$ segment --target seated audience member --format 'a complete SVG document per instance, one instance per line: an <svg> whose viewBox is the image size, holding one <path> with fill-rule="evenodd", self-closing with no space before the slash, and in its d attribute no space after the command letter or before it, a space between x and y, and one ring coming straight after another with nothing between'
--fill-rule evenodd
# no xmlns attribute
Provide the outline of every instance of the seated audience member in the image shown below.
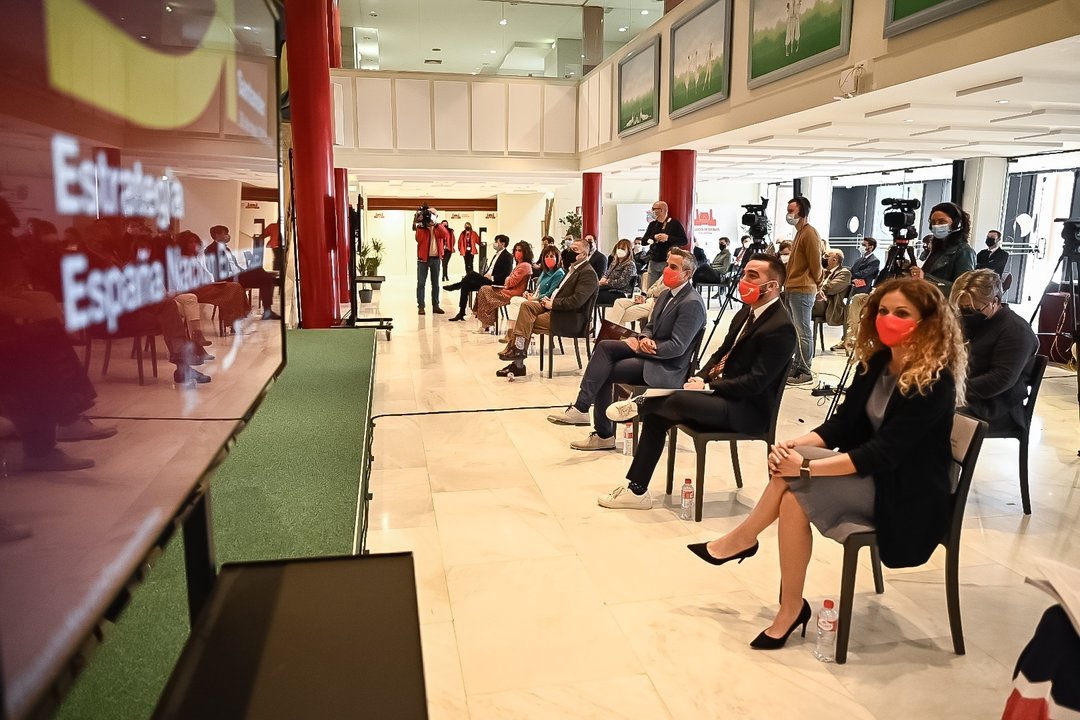
<svg viewBox="0 0 1080 720"><path fill-rule="evenodd" d="M575 402L562 413L548 416L550 422L565 425L588 425L588 409L593 406L593 431L584 441L571 442L571 448L586 451L615 449L615 427L607 412L612 400L614 383L624 383L661 388L677 388L683 385L694 350L694 340L705 324L705 311L703 299L692 287L691 280L696 264L693 255L675 247L668 253L668 263L662 275L666 290L657 298L655 311L642 333L620 340L603 340L597 344L585 370Z"/></svg>
<svg viewBox="0 0 1080 720"><path fill-rule="evenodd" d="M779 243L775 253L782 263L786 265L790 258L792 245L791 241L784 240Z"/></svg>
<svg viewBox="0 0 1080 720"><path fill-rule="evenodd" d="M503 285L514 267L514 259L507 250L510 238L502 233L493 238L493 254L483 274L467 270L461 281L444 286L445 291L460 291L458 314L448 319L451 321L464 321L470 292L477 292L483 287L489 285Z"/></svg>
<svg viewBox="0 0 1080 720"><path fill-rule="evenodd" d="M985 242L987 247L976 254L976 269L990 269L998 275L1003 277L1010 254L1001 247L1001 233L996 230L989 230Z"/></svg>
<svg viewBox="0 0 1080 720"><path fill-rule="evenodd" d="M648 488L654 469L662 454L669 429L678 424L691 425L703 431L760 433L767 429L776 392L786 381L785 373L796 347L796 332L786 309L779 300L786 274L783 266L775 257L765 254L754 254L747 263L738 289L743 305L734 316L724 341L701 370L683 386L688 390L708 389L712 392L679 392L664 397L625 401L612 405L610 412L624 422L640 414L642 426L636 453L626 476L630 483L598 498L598 503L605 508L648 510L652 503Z"/></svg>
<svg viewBox="0 0 1080 720"><path fill-rule="evenodd" d="M228 244L231 240L229 229L221 224L210 228L211 242L203 253L211 273L216 281L234 281L248 289L258 289L260 300L263 309L262 320L281 320L280 316L273 311L274 290L277 286L278 280L274 275L259 267L246 269L240 266Z"/></svg>
<svg viewBox="0 0 1080 720"><path fill-rule="evenodd" d="M572 244L577 238L569 233L564 238L562 244L561 258L564 269L568 271L572 265L576 262L576 254L572 248Z"/></svg>
<svg viewBox="0 0 1080 720"><path fill-rule="evenodd" d="M812 547L811 523L825 536L841 543L854 531L875 530L882 563L892 568L922 565L928 559L944 535L952 511L951 482L952 455L950 437L957 400L963 397L967 356L958 320L940 292L927 281L897 278L883 283L870 298L856 350L859 368L841 406L831 418L810 433L774 445L769 456L770 481L751 513L735 528L712 542L688 545L697 556L714 565L749 558L758 552L758 534L779 520L780 604L772 623L751 642L751 648L769 650L782 648L792 632L811 621L811 608L802 595Z"/></svg>
<svg viewBox="0 0 1080 720"><path fill-rule="evenodd" d="M699 245L695 244L693 248L692 252L697 268L708 267L709 261L704 249Z"/></svg>
<svg viewBox="0 0 1080 720"><path fill-rule="evenodd" d="M541 257L544 251L549 245L553 245L555 243L553 236L546 235L541 238L541 244L538 253L535 257L535 261L532 265L532 277L537 278L543 273L544 268L541 262Z"/></svg>
<svg viewBox="0 0 1080 720"><path fill-rule="evenodd" d="M599 281L600 288L597 301L598 305L611 305L616 299L628 297L638 285L638 278L635 265L630 253L631 247L629 241L624 239L617 243L613 251L613 259L604 276Z"/></svg>
<svg viewBox="0 0 1080 720"><path fill-rule="evenodd" d="M969 243L971 220L969 214L953 202L943 202L933 207L929 217L929 221L932 232L930 243L930 251L921 267L912 267L909 272L914 278L927 280L936 286L945 296L949 295L952 283L963 273L973 269L975 264L975 254Z"/></svg>
<svg viewBox="0 0 1080 720"><path fill-rule="evenodd" d="M649 249L642 244L642 238L639 236L634 238L632 245L632 254L639 277L643 276L647 273L649 258Z"/></svg>
<svg viewBox="0 0 1080 720"><path fill-rule="evenodd" d="M993 270L982 269L964 273L953 284L949 301L959 311L964 334L968 342L969 363L966 400L969 413L987 421L993 429L1006 429L1024 424L1023 401L1027 394L1026 380L1038 348L1038 341L1030 326L1002 302L1003 292L1000 276Z"/></svg>
<svg viewBox="0 0 1080 720"><path fill-rule="evenodd" d="M696 286L708 284L713 285L723 284L726 280L732 264L732 256L728 248L730 240L726 237L720 237L719 242L719 251L710 264L698 267L694 274L693 281Z"/></svg>
<svg viewBox="0 0 1080 720"><path fill-rule="evenodd" d="M492 285L481 287L477 296L475 311L476 318L480 321L482 330L494 325L498 309L509 305L511 298L521 296L525 291L532 273L532 248L526 241L520 241L514 245L512 255L516 264L513 271L507 277L503 287L497 288Z"/></svg>
<svg viewBox="0 0 1080 720"><path fill-rule="evenodd" d="M824 322L831 326L842 326L845 320L846 308L844 301L851 286L851 274L848 268L843 267L843 251L832 249L825 252L827 266L824 270L815 303L812 310L812 320Z"/></svg>
<svg viewBox="0 0 1080 720"><path fill-rule="evenodd" d="M877 243L875 239L867 237L862 240L862 254L853 263L850 269L852 281L852 295L869 293L880 271L880 261L874 253L877 247Z"/></svg>
<svg viewBox="0 0 1080 720"><path fill-rule="evenodd" d="M562 332L564 328L577 330L582 309L592 300L598 289L598 279L589 262L589 247L585 240L573 240L570 248L575 252L576 260L560 284L550 296L539 301L531 300L522 304L511 336L503 350L499 354L500 359L512 361L508 365L495 373L500 377L512 376L521 377L527 373L524 363L528 353L528 346L534 333Z"/></svg>
<svg viewBox="0 0 1080 720"><path fill-rule="evenodd" d="M744 235L740 237L740 246L737 248L733 259L735 263L741 263L744 255L749 249L751 242L751 237L748 235Z"/></svg>
<svg viewBox="0 0 1080 720"><path fill-rule="evenodd" d="M616 299L612 307L606 315L606 319L616 325L628 327L634 322L648 319L658 297L666 288L661 275L649 288L644 294L639 292L631 298Z"/></svg>
<svg viewBox="0 0 1080 720"><path fill-rule="evenodd" d="M590 250L590 254L588 260L598 278L602 278L606 276L607 272L608 262L607 258L598 248L598 244L595 236L589 234L583 239L588 243Z"/></svg>
<svg viewBox="0 0 1080 720"><path fill-rule="evenodd" d="M535 293L526 292L522 295L511 298L508 310L509 324L503 342L509 342L513 334L513 330L521 305L528 301L539 301L551 296L559 286L565 275L561 262L561 254L554 242L550 242L542 249L539 259L538 265L543 268L538 280L537 288Z"/></svg>
<svg viewBox="0 0 1080 720"><path fill-rule="evenodd" d="M214 282L211 275L200 262L200 275L204 283L191 291L199 302L215 306L225 327L232 331L236 330L236 322L247 316L251 309L244 287L238 283L230 281ZM189 257L198 257L202 246L201 240L197 234L191 231L181 231L176 238L182 255Z"/></svg>

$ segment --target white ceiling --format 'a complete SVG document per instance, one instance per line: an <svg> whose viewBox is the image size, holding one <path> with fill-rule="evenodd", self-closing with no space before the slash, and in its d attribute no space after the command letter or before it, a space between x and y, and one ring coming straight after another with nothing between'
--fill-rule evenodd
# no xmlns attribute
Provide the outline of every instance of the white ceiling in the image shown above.
<svg viewBox="0 0 1080 720"><path fill-rule="evenodd" d="M606 43L625 43L659 19L663 13L663 0L456 0L340 0L341 24L347 27L370 28L378 32L365 34L378 43L379 70L463 73L493 73L500 69L505 73L526 75L530 71L522 67L518 58L507 58L516 48L535 51L541 46L548 48L560 38L581 40L583 6L605 7L604 38ZM442 60L442 65L425 65L427 59Z"/></svg>
<svg viewBox="0 0 1080 720"><path fill-rule="evenodd" d="M698 180L727 180L768 182L789 181L796 176L839 176L947 164L953 160L984 156L1017 156L1080 150L1080 36L885 89L874 91L767 122L706 137L683 146L698 150ZM655 153L587 169L627 178L655 178Z"/></svg>

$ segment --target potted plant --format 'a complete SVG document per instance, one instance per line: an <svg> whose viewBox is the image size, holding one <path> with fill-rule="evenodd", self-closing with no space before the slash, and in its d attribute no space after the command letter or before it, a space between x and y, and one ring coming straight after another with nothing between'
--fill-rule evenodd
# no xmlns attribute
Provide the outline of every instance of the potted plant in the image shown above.
<svg viewBox="0 0 1080 720"><path fill-rule="evenodd" d="M566 227L566 233L572 235L576 238L581 238L582 234L582 215L575 210L567 212L565 216L559 220L560 224Z"/></svg>
<svg viewBox="0 0 1080 720"><path fill-rule="evenodd" d="M384 246L378 238L373 238L370 243L362 243L357 255L357 273L360 278L374 277L378 275L379 266L383 257ZM361 281L359 296L360 302L365 303L371 302L373 297L372 285L368 282Z"/></svg>

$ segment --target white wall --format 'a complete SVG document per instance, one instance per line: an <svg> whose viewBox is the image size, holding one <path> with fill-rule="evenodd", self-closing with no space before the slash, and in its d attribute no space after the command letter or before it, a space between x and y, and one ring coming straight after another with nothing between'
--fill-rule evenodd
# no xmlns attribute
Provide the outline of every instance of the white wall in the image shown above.
<svg viewBox="0 0 1080 720"><path fill-rule="evenodd" d="M362 241L366 243L377 239L384 244L384 258L379 270L383 274L389 276L415 275L416 248L415 237L411 229L412 212L399 210L365 211L365 235Z"/></svg>
<svg viewBox="0 0 1080 720"><path fill-rule="evenodd" d="M236 248L247 249L251 247L251 237L260 232L259 226L256 222L257 219L263 219L265 227L278 221L278 203L262 201L242 201L238 228L234 228L234 244ZM239 234L235 231L239 229Z"/></svg>
<svg viewBox="0 0 1080 720"><path fill-rule="evenodd" d="M205 245L211 242L209 231L210 226L221 224L229 227L233 239L239 239L241 201L241 182L235 181L212 180L184 177L183 182L185 193L185 215L181 225L182 230L189 229L199 235Z"/></svg>
<svg viewBox="0 0 1080 720"><path fill-rule="evenodd" d="M508 193L497 195L500 222L498 232L508 235L512 243L522 240L529 242L536 253L542 234L542 224L545 206L545 195L541 193L513 194Z"/></svg>

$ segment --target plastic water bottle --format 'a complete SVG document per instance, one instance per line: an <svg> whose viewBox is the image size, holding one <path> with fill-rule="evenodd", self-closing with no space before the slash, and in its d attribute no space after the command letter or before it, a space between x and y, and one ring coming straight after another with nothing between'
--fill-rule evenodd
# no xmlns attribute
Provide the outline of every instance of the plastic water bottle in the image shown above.
<svg viewBox="0 0 1080 720"><path fill-rule="evenodd" d="M683 520L692 520L695 495L695 490L691 479L687 478L684 483L681 494L681 509L680 518Z"/></svg>
<svg viewBox="0 0 1080 720"><path fill-rule="evenodd" d="M634 430L634 426L632 422L625 422L624 427L623 454L626 455L633 455Z"/></svg>
<svg viewBox="0 0 1080 720"><path fill-rule="evenodd" d="M834 607L832 599L826 599L818 614L817 621L817 634L814 655L821 662L835 662L836 637L838 622L838 612Z"/></svg>

